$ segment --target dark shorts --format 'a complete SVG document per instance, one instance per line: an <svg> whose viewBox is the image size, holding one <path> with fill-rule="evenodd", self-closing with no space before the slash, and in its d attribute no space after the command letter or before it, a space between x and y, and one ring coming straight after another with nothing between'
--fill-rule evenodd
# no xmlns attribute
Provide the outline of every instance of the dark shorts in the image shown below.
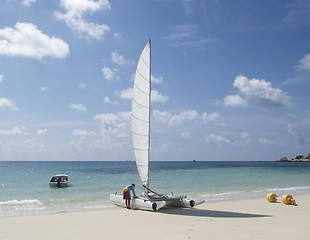
<svg viewBox="0 0 310 240"><path fill-rule="evenodd" d="M125 192L124 190L123 195L123 199L129 200L130 198L130 196L129 191L127 191Z"/></svg>

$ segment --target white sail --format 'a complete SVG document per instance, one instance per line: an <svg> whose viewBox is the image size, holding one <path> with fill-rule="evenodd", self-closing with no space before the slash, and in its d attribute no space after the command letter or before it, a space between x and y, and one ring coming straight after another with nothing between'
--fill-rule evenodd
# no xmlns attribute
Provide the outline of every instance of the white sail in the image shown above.
<svg viewBox="0 0 310 240"><path fill-rule="evenodd" d="M150 138L150 116L151 84L151 42L149 41L144 48L140 56L136 71L133 89L132 106L132 127L133 145L135 156L137 168L139 173L142 184L148 187L149 185L149 160Z"/></svg>
<svg viewBox="0 0 310 240"><path fill-rule="evenodd" d="M184 195L178 196L172 196L164 194L159 194L149 189L149 166L150 144L150 114L151 92L151 42L149 41L144 48L140 56L137 67L134 81L132 103L132 125L133 145L136 161L137 168L139 173L142 184L145 186L145 190L144 195L132 199L130 206L134 209L142 209L155 211L165 206L182 207L191 207L195 206L195 201ZM115 194L110 194L110 199L114 204L127 207L127 199L125 205L125 200L123 199L123 195L119 195ZM199 205L205 201L199 201Z"/></svg>

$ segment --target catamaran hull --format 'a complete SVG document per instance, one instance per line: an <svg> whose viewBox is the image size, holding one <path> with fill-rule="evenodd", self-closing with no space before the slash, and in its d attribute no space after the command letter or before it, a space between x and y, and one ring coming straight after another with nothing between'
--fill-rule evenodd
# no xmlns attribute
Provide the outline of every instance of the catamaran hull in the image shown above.
<svg viewBox="0 0 310 240"><path fill-rule="evenodd" d="M178 199L180 200L165 201L165 206L175 207L186 208L190 208L195 206L195 201L191 199Z"/></svg>
<svg viewBox="0 0 310 240"><path fill-rule="evenodd" d="M166 201L161 200L157 201L153 201L146 198L138 197L140 198L132 198L130 202L131 204L131 208L133 209L148 210L154 211L158 210L163 207L167 206L168 207L190 208L191 208L195 206L204 202L203 200L201 201L196 201L192 199L187 198L167 197L166 196ZM122 207L126 207L125 201L121 195L111 194L110 199L114 204Z"/></svg>
<svg viewBox="0 0 310 240"><path fill-rule="evenodd" d="M165 206L172 207L187 208L191 208L200 204L204 203L204 200L197 200L186 198L181 198L177 200L169 200L165 201Z"/></svg>
<svg viewBox="0 0 310 240"><path fill-rule="evenodd" d="M132 198L130 202L131 208L134 209L148 210L155 211L163 207L163 204L158 204L155 202L151 201L147 199L141 198ZM115 205L123 207L126 207L125 201L123 198L123 196L114 194L110 194L110 201L114 203Z"/></svg>

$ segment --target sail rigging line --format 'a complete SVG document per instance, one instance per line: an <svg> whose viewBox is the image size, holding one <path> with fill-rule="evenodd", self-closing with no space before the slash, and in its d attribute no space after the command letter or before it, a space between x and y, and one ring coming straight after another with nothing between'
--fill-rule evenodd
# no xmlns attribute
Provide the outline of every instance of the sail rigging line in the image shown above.
<svg viewBox="0 0 310 240"><path fill-rule="evenodd" d="M148 190L147 191L152 193L160 197L166 198L167 197L163 194L159 194L148 188L147 186L143 185L144 188Z"/></svg>

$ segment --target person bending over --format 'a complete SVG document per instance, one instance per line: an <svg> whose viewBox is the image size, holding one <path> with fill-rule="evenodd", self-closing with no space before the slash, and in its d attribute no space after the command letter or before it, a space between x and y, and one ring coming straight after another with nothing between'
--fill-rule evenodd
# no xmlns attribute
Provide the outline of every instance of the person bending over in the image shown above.
<svg viewBox="0 0 310 240"><path fill-rule="evenodd" d="M130 205L131 196L130 192L132 192L134 198L135 196L136 198L135 190L134 192L135 184L130 184L132 185L129 185L124 188L123 195L123 199L125 199L125 203L127 208L129 209L131 208Z"/></svg>

